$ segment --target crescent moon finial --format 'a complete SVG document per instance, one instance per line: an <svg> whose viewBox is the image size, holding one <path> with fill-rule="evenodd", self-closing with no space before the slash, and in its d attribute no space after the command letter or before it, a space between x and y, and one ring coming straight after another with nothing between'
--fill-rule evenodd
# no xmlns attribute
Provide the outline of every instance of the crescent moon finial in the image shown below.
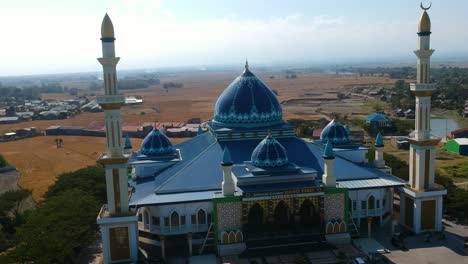
<svg viewBox="0 0 468 264"><path fill-rule="evenodd" d="M428 7L424 7L422 1L421 1L420 5L421 9L425 10L425 11L430 9L432 5L432 3L430 0L429 5Z"/></svg>

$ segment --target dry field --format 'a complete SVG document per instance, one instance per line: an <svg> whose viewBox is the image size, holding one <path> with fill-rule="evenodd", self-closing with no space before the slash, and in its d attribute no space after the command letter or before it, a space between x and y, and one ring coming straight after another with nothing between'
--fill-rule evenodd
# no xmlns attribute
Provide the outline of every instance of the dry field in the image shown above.
<svg viewBox="0 0 468 264"><path fill-rule="evenodd" d="M172 81L184 83L184 88L174 88L167 91L158 86L151 87L147 89L123 91L128 95L141 96L144 100L144 104L135 106L127 106L122 109L122 116L124 123L133 124L156 121L163 122L173 122L185 121L190 118L199 117L203 120L212 119L214 106L217 98L222 92L241 72L224 71L218 72L185 73L162 78L161 83ZM105 150L105 138L75 137L64 137L64 148L57 149L53 141L55 137L39 137L14 142L0 143L0 153L4 155L8 161L16 166L21 174L19 185L32 190L34 199L38 200L47 190L59 174L75 170L95 163L99 153ZM364 84L391 85L395 81L384 77L368 77L340 76L325 74L299 74L297 79L286 79L283 73L277 72L256 72L258 76L272 89L276 90L283 105L283 111L286 120L292 118L316 119L324 115L316 113L316 109L320 108L324 111L350 114L363 112L363 105L367 99L355 96L339 102L336 98L336 91L348 91L354 85ZM65 120L40 120L15 124L0 125L0 133L24 127L33 126L44 129L52 125L88 126L92 123L103 123L103 113L84 113ZM50 94L45 96L50 99L64 99L68 96L56 94ZM141 139L133 139L133 144L137 149L140 144ZM177 142L185 139L172 139Z"/></svg>
<svg viewBox="0 0 468 264"><path fill-rule="evenodd" d="M48 136L46 137L38 137L22 140L3 143L0 143L0 153L5 156L8 162L16 166L21 175L18 183L21 187L32 190L34 200L39 200L51 184L53 184L58 175L67 172L73 171L86 166L94 165L101 152L104 152L106 148L105 138L95 137L60 136L64 141L64 148L57 148L54 142L55 136ZM139 148L142 139L132 139L132 143L135 148ZM186 140L181 137L172 142L176 143Z"/></svg>
<svg viewBox="0 0 468 264"><path fill-rule="evenodd" d="M173 88L166 91L160 86L154 86L147 89L122 91L128 95L140 96L145 100L142 105L124 107L122 111L123 122L133 124L153 121L166 122L172 121L177 122L186 120L193 117L199 117L204 120L213 118L213 111L216 100L225 88L238 76L240 72L225 71L223 72L208 72L188 73L162 78L161 82L175 81L184 83L184 88ZM324 115L316 113L317 107L326 112L351 113L359 114L367 111L362 107L366 101L371 100L365 97L357 96L340 101L336 99L336 91L349 91L352 86L362 84L391 85L395 81L385 77L370 77L338 76L330 74L299 74L297 79L286 79L283 73L277 72L257 72L257 76L261 78L270 88L276 90L282 103L285 119L295 118L316 119ZM43 129L53 125L87 126L92 122L103 122L103 113L84 113L65 120L40 120L15 124L8 124L0 125L0 133L28 126L33 126ZM56 94L44 95L49 99L62 97Z"/></svg>

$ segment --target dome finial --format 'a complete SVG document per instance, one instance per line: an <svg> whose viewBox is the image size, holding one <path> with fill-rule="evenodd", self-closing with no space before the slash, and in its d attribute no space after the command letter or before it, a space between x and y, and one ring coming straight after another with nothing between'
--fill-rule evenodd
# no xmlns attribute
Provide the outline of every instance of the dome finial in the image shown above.
<svg viewBox="0 0 468 264"><path fill-rule="evenodd" d="M106 13L103 19L101 27L101 36L103 39L106 38L114 38L114 30L112 22L110 18L107 13Z"/></svg>
<svg viewBox="0 0 468 264"><path fill-rule="evenodd" d="M422 1L421 1L420 5L421 9L425 11L430 9L432 5L432 1L429 1L429 6L428 7L424 7Z"/></svg>
<svg viewBox="0 0 468 264"><path fill-rule="evenodd" d="M375 146L378 147L383 147L384 145L383 137L381 133L379 131L378 133L375 140Z"/></svg>
<svg viewBox="0 0 468 264"><path fill-rule="evenodd" d="M245 69L248 70L249 68L249 66L247 57L246 56Z"/></svg>
<svg viewBox="0 0 468 264"><path fill-rule="evenodd" d="M232 161L230 152L227 146L226 145L223 152L223 156L222 165L227 166L232 165L233 163Z"/></svg>
<svg viewBox="0 0 468 264"><path fill-rule="evenodd" d="M334 159L334 155L332 143L330 141L326 141L328 142L325 144L324 152L323 153L323 157L326 159Z"/></svg>

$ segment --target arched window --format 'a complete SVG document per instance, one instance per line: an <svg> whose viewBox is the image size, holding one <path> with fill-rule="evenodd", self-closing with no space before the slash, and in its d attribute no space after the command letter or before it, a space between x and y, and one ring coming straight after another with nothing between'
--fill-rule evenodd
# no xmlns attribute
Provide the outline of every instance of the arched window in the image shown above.
<svg viewBox="0 0 468 264"><path fill-rule="evenodd" d="M332 222L328 222L326 232L328 234L332 234L333 232L333 224Z"/></svg>
<svg viewBox="0 0 468 264"><path fill-rule="evenodd" d="M341 222L340 226L339 231L342 233L346 232L346 225L344 221L342 222Z"/></svg>
<svg viewBox="0 0 468 264"><path fill-rule="evenodd" d="M333 233L339 233L340 231L340 224L339 222L335 222L333 226Z"/></svg>
<svg viewBox="0 0 468 264"><path fill-rule="evenodd" d="M370 209L371 210L375 208L375 199L373 195L370 195L368 199L368 209Z"/></svg>
<svg viewBox="0 0 468 264"><path fill-rule="evenodd" d="M222 244L228 244L229 242L229 235L225 232L223 232L222 235Z"/></svg>
<svg viewBox="0 0 468 264"><path fill-rule="evenodd" d="M243 236L241 231L237 231L236 236L236 242L239 243L243 242Z"/></svg>
<svg viewBox="0 0 468 264"><path fill-rule="evenodd" d="M174 210L171 214L170 219L170 223L171 227L178 227L179 225L179 214L175 211Z"/></svg>
<svg viewBox="0 0 468 264"><path fill-rule="evenodd" d="M143 220L145 227L145 228L149 228L150 222L150 216L147 210L145 210L143 214Z"/></svg>
<svg viewBox="0 0 468 264"><path fill-rule="evenodd" d="M236 243L236 237L234 232L232 230L229 235L229 243Z"/></svg>
<svg viewBox="0 0 468 264"><path fill-rule="evenodd" d="M201 208L201 209L198 210L197 214L198 224L201 225L205 225L206 223L206 214L205 210Z"/></svg>

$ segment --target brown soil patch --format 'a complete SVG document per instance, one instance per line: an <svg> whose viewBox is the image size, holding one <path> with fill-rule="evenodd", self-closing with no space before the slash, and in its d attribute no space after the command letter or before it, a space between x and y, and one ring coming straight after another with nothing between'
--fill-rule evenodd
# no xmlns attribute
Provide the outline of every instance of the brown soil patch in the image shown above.
<svg viewBox="0 0 468 264"><path fill-rule="evenodd" d="M42 196L55 181L58 175L66 172L70 172L90 165L94 165L101 152L104 152L106 148L105 138L97 137L60 136L64 141L64 148L57 148L54 142L55 136L49 137L38 137L22 140L3 143L0 143L0 153L5 156L9 163L14 164L21 174L18 184L22 187L31 190L33 195L34 200L38 201ZM142 139L132 139L132 143L134 147L139 149ZM186 138L178 138L173 141L174 143L183 142Z"/></svg>

